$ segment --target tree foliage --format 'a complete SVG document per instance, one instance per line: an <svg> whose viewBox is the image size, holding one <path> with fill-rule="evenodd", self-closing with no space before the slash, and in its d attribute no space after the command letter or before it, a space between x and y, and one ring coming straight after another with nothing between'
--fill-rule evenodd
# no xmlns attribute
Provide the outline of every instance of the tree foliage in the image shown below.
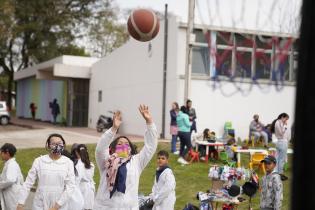
<svg viewBox="0 0 315 210"><path fill-rule="evenodd" d="M113 0L106 0L94 4L93 10L93 14L90 19L87 34L89 46L89 50L94 56L99 57L103 57L110 53L115 49L119 47L124 43L125 43L129 36L126 29L126 17L122 11L115 5Z"/></svg>

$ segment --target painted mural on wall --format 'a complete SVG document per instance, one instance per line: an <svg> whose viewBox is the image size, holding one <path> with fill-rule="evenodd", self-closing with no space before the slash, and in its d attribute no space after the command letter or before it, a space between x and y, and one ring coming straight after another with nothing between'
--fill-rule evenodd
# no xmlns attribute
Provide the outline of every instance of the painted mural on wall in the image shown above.
<svg viewBox="0 0 315 210"><path fill-rule="evenodd" d="M60 113L57 117L57 122L61 122L65 119L67 114L66 110L67 98L67 84L65 81L51 80L37 80L33 77L34 78L23 79L25 80L19 80L17 84L17 116L19 117L32 118L32 113L29 105L33 102L36 107L36 114L35 118L44 121L53 121L52 111L49 105L56 98L60 108Z"/></svg>

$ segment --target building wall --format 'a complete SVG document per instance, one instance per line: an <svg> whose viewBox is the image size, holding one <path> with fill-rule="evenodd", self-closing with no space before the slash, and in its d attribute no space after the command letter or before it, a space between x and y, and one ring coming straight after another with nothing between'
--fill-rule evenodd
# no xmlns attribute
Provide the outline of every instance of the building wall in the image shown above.
<svg viewBox="0 0 315 210"><path fill-rule="evenodd" d="M202 132L205 127L215 131L219 137L223 134L223 126L226 121L232 121L237 137L245 138L248 137L249 126L254 114L259 114L262 122L269 125L280 113L285 112L290 115L289 126L294 120L295 96L296 89L295 85L280 85L276 86L272 83L261 81L254 82L233 82L225 81L217 82L211 81L205 77L193 77L191 84L191 99L193 102L193 106L196 110L197 114L197 124L198 132ZM179 49L177 54L178 64L177 72L179 83L177 93L177 99L181 106L184 102L184 81L183 76L185 73L185 51L186 31L183 29L179 29L178 36L178 45Z"/></svg>
<svg viewBox="0 0 315 210"><path fill-rule="evenodd" d="M290 118L289 123L289 128L294 118L295 92L296 88L293 86L284 86L279 90L273 85L261 85L261 87L247 83L217 82L206 80L196 80L192 80L191 99L193 102L193 106L196 110L197 114L197 124L198 132L202 132L206 128L215 131L219 137L223 135L223 126L226 121L231 121L235 130L236 136L244 139L248 137L249 125L253 118L254 113L260 115L260 120L265 124L271 123L280 113L285 112L289 114ZM184 87L184 80L181 80L181 86ZM240 91L236 86L240 87L245 91ZM184 97L183 93L179 98Z"/></svg>
<svg viewBox="0 0 315 210"><path fill-rule="evenodd" d="M108 114L107 111L120 109L123 113L122 133L143 135L143 121L136 109L141 102L149 105L160 133L162 122L162 101L163 57L163 33L164 29L163 22L161 22L160 32L152 42L152 56L148 57L148 43L143 43L131 40L108 56L93 65L90 86L89 117L89 127L95 128L97 120L100 114ZM248 135L248 128L254 114L259 114L263 123L268 124L282 112L287 112L290 116L290 124L294 120L295 86L275 86L271 84L265 84L255 85L251 82L211 82L208 78L197 79L193 75L191 89L191 98L196 109L198 132L202 132L207 127L216 132L220 137L223 133L224 122L231 120L236 131L236 136L245 139ZM180 105L184 105L184 85L186 42L186 34L184 28L180 28L176 18L169 18L167 80L166 109L165 113L166 117L165 131L166 137L170 139L169 126L170 119L169 112L172 102L176 101ZM98 102L98 91L102 91L102 102ZM239 86L245 91L240 92Z"/></svg>
<svg viewBox="0 0 315 210"><path fill-rule="evenodd" d="M89 113L89 127L95 128L97 120L100 114L110 114L106 111L113 110L121 110L123 115L123 122L121 131L126 133L140 135L144 135L144 122L138 111L139 104L148 104L160 134L162 122L163 66L164 24L161 22L159 34L151 41L152 47L151 53L148 49L150 42L140 42L136 41L131 38L127 43L115 51L92 66L90 88ZM170 104L176 97L176 91L178 83L176 72L177 64L177 60L173 58L177 51L176 33L177 23L174 17L169 22L170 29L169 34L167 85L167 102L166 117L168 117ZM98 91L102 91L102 102L98 102Z"/></svg>
<svg viewBox="0 0 315 210"><path fill-rule="evenodd" d="M49 107L49 102L53 101L54 98L56 98L60 107L60 114L56 120L60 122L62 118L66 118L67 89L66 81L48 80L36 80L34 77L29 78L17 81L17 116L20 117L31 118L30 108L29 107L32 102L37 106L36 118L45 121L52 121L51 109Z"/></svg>

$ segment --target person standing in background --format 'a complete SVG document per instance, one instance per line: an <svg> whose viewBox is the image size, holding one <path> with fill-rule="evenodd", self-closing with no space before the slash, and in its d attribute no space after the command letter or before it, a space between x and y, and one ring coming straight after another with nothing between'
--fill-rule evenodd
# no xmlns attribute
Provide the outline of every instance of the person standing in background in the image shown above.
<svg viewBox="0 0 315 210"><path fill-rule="evenodd" d="M57 118L60 113L60 107L58 103L57 104L57 100L56 98L52 101L54 102L50 102L49 105L51 109L51 111L53 118L53 124L56 124Z"/></svg>
<svg viewBox="0 0 315 210"><path fill-rule="evenodd" d="M170 116L171 120L170 125L170 134L172 135L171 144L171 151L172 153L176 153L176 145L178 132L178 128L176 120L179 110L179 106L177 102L173 102L172 107L172 109L170 111Z"/></svg>
<svg viewBox="0 0 315 210"><path fill-rule="evenodd" d="M32 118L34 121L36 116L36 111L37 107L36 107L35 103L32 102L30 105L30 109Z"/></svg>
<svg viewBox="0 0 315 210"><path fill-rule="evenodd" d="M195 131L197 134L196 120L195 122L196 118L196 112L194 108L192 108L192 102L189 98L186 102L186 109L189 116L189 120L191 124L190 134L191 133L193 132L191 131Z"/></svg>
<svg viewBox="0 0 315 210"><path fill-rule="evenodd" d="M287 135L287 122L289 118L289 116L287 113L283 113L278 116L278 120L276 121L274 131L275 129L275 135L277 139L278 140L276 145L277 155L277 171L280 175L282 179L282 180L286 180L287 178L283 173L284 164L285 164L287 157L288 142Z"/></svg>
<svg viewBox="0 0 315 210"><path fill-rule="evenodd" d="M0 176L0 192L1 204L0 209L5 210L12 210L16 209L17 203L17 199L16 194L21 190L23 182L23 176L19 165L16 161L14 157L16 152L17 151L15 146L14 145L9 143L5 143L0 149L1 153L1 158L4 162L4 166L2 172Z"/></svg>
<svg viewBox="0 0 315 210"><path fill-rule="evenodd" d="M190 134L191 129L191 125L189 121L189 117L187 113L186 114L187 110L185 107L186 106L181 106L181 107L176 120L177 120L178 130L178 136L180 140L180 151L179 155L180 155L179 159L177 161L182 164L188 164L188 162L184 159L185 155L185 146L188 152L192 147L191 142L191 132Z"/></svg>

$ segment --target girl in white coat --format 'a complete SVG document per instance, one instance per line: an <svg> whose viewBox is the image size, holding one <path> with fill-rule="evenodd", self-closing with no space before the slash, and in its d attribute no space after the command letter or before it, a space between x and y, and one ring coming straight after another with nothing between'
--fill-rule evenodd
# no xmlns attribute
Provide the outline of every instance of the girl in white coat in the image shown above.
<svg viewBox="0 0 315 210"><path fill-rule="evenodd" d="M153 210L174 210L175 200L176 202L175 190L176 184L174 175L172 171L169 167L168 165L168 161L169 155L167 151L162 150L158 152L157 157L157 161L158 167L156 171L156 174L153 187L152 190L152 194L150 194L151 201L152 199L154 203L153 207Z"/></svg>
<svg viewBox="0 0 315 210"><path fill-rule="evenodd" d="M28 196L30 189L37 180L38 182L33 204L32 210L67 210L67 204L74 190L75 183L74 166L72 161L68 158L62 155L65 145L65 141L61 135L57 134L51 134L46 141L46 149L50 150L49 154L39 157L35 159L21 190L17 196L18 198L18 203L17 210L24 210L24 204Z"/></svg>
<svg viewBox="0 0 315 210"><path fill-rule="evenodd" d="M5 210L13 210L16 208L17 204L17 200L16 195L20 190L22 186L23 182L23 176L21 172L20 168L14 157L15 153L16 153L16 149L14 145L9 143L5 143L1 148L1 157L4 162L4 166L0 177L0 189L1 203L1 207L0 209Z"/></svg>
<svg viewBox="0 0 315 210"><path fill-rule="evenodd" d="M94 165L91 161L90 163L89 154L86 145L82 144L75 144L72 146L71 155L75 158L74 162L77 174L76 179L76 183L79 187L84 199L84 204L83 209L88 210L94 209L93 208L93 207L95 196L95 183L93 179L94 173L94 169L95 169Z"/></svg>
<svg viewBox="0 0 315 210"><path fill-rule="evenodd" d="M105 132L98 143L96 149L96 160L101 174L100 183L94 205L94 210L102 210L106 209L117 210L139 210L138 197L139 180L141 173L152 157L157 147L157 131L148 108L146 105L140 105L139 110L146 122L147 126L144 138L144 146L140 153L136 155L136 150L127 137L117 137L114 141L114 136L121 123L121 113L117 111L114 115L112 128Z"/></svg>

